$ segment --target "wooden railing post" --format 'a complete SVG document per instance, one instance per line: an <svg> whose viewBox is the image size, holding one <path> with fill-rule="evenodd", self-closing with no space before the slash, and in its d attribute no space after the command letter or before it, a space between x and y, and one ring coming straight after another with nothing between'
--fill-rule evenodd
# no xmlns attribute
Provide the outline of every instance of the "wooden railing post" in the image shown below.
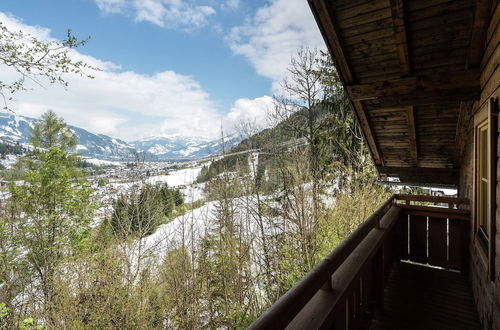
<svg viewBox="0 0 500 330"><path fill-rule="evenodd" d="M383 310L384 298L384 269L383 250L383 246L381 246L378 251L375 255L373 259L373 276L372 280L373 286L374 298L376 305L375 305L377 309Z"/></svg>
<svg viewBox="0 0 500 330"><path fill-rule="evenodd" d="M462 238L461 236L462 242L461 263L460 267L461 275L466 276L469 274L469 222L462 221L461 224L461 230Z"/></svg>

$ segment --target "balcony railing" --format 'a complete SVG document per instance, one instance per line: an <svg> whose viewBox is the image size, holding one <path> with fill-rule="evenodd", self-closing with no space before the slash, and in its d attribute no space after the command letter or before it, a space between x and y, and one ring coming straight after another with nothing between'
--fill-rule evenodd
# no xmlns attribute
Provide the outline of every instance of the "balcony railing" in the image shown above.
<svg viewBox="0 0 500 330"><path fill-rule="evenodd" d="M399 195L394 195L373 214L299 282L266 311L251 325L249 329L318 328L353 329L367 328L375 311L384 307L384 282L394 261L406 260L459 271L463 274L467 274L468 264L469 211L458 208L469 203L467 199L446 197Z"/></svg>

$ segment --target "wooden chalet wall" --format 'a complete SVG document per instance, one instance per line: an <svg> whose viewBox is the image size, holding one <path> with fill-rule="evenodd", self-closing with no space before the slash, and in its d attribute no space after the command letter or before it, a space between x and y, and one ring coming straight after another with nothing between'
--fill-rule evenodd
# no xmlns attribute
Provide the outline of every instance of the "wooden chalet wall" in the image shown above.
<svg viewBox="0 0 500 330"><path fill-rule="evenodd" d="M473 172L474 162L473 158L474 138L474 113L487 106L491 98L500 100L500 23L500 6L497 1L493 1L489 24L479 68L481 91L480 100L472 104L462 103L460 118L463 124L458 127L465 139L461 147L462 161L460 176L459 195L474 200L473 191L473 182L474 176ZM500 234L499 230L500 226L500 158L494 161L497 165L496 192L496 212L494 218L496 225L496 255L494 275L494 282L489 278L484 255L475 237L474 230L470 230L472 234L471 243L471 278L473 290L479 314L484 329L500 330ZM497 133L498 151L500 155L500 138Z"/></svg>

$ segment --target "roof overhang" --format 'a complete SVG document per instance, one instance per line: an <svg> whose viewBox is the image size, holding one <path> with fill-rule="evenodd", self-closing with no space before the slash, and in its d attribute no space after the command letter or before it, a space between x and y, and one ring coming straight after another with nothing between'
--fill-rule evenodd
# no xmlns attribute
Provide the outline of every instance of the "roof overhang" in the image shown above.
<svg viewBox="0 0 500 330"><path fill-rule="evenodd" d="M396 176L402 181L432 184L457 184L466 127L474 101L480 96L480 75L478 70L482 56L485 33L493 0L423 0L415 1L391 0L308 0L309 4L355 110L373 159L381 177Z"/></svg>

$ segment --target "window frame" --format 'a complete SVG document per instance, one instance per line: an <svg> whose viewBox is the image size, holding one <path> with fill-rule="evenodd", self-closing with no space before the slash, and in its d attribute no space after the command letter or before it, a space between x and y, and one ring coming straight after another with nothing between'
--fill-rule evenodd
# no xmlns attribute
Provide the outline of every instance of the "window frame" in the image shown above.
<svg viewBox="0 0 500 330"><path fill-rule="evenodd" d="M488 274L488 278L493 281L495 274L494 260L495 256L495 232L496 184L497 184L496 171L497 162L498 124L497 103L494 98L490 98L479 110L474 117L474 150L474 156L473 161L474 171L473 175L474 191L473 195L474 201L473 220L474 239L479 245L480 254L483 254L483 262ZM487 188L486 233L479 223L479 200L480 194L478 181L480 180L479 161L479 150L480 146L478 136L479 131L484 125L488 125L487 130L487 163L488 179Z"/></svg>

